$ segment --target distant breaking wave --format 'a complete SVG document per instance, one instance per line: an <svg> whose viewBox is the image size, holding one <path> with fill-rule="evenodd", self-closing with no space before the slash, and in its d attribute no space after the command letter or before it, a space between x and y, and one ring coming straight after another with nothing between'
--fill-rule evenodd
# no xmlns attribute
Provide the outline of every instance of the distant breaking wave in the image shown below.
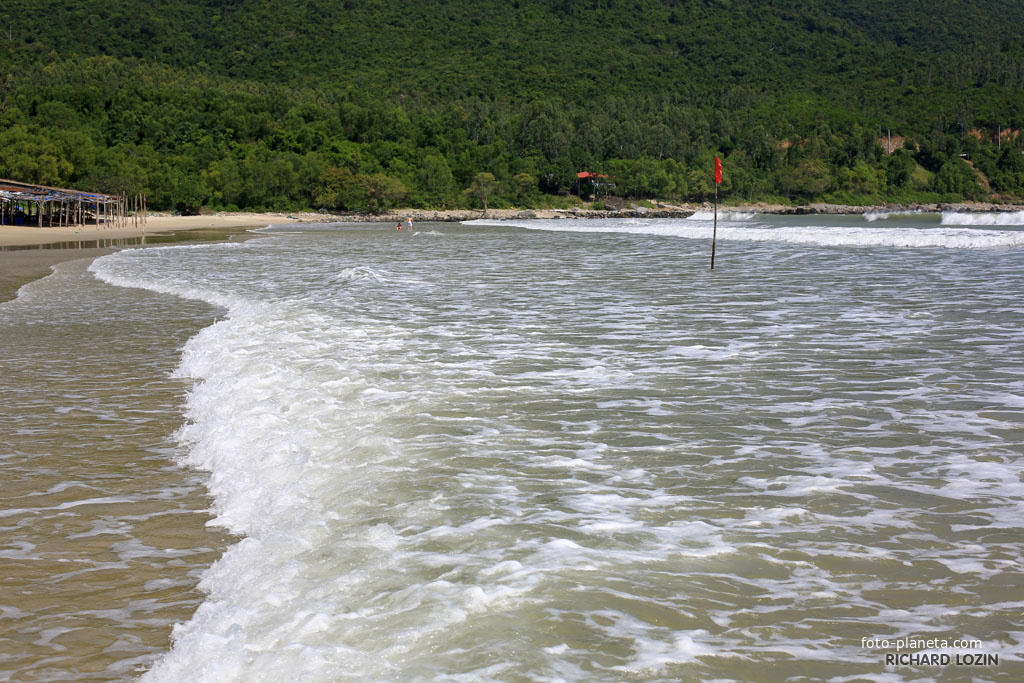
<svg viewBox="0 0 1024 683"><path fill-rule="evenodd" d="M757 215L753 212L731 212L723 211L718 213L719 220L726 221L744 221L753 219ZM714 212L704 211L698 211L688 217L688 220L713 220L715 216Z"/></svg>
<svg viewBox="0 0 1024 683"><path fill-rule="evenodd" d="M917 215L925 212L922 210L908 210L904 211L875 211L862 214L865 221L872 222L878 220L886 220L894 216L898 216Z"/></svg>
<svg viewBox="0 0 1024 683"><path fill-rule="evenodd" d="M719 229L718 239L745 241L767 241L826 246L875 246L905 248L983 249L1017 247L1024 246L1024 232L1012 232L960 229L865 228L843 227L784 227L786 228Z"/></svg>
<svg viewBox="0 0 1024 683"><path fill-rule="evenodd" d="M925 229L892 227L806 226L766 227L762 225L722 225L721 220L717 230L717 240L786 243L841 247L852 246L875 247L975 249L1011 248L1024 246L1024 231L939 227ZM619 219L531 220L477 220L468 222L469 225L510 225L528 229L566 232L637 234L665 236L692 239L712 239L712 226L708 220L648 219L623 221Z"/></svg>
<svg viewBox="0 0 1024 683"><path fill-rule="evenodd" d="M1024 210L1016 212L992 213L982 213L978 214L972 213L943 212L941 216L941 225L948 225L1006 226L1024 226Z"/></svg>

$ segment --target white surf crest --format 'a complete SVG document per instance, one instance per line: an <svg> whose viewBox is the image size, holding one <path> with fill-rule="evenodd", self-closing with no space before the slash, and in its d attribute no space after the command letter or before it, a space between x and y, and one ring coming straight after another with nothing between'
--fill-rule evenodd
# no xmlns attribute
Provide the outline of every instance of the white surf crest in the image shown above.
<svg viewBox="0 0 1024 683"><path fill-rule="evenodd" d="M747 224L719 220L716 234L718 241L767 242L839 247L945 248L950 249L977 249L1014 248L1024 246L1024 231L942 226L922 228L892 227L858 227L846 225L797 225L774 227L766 223ZM577 219L490 221L471 221L471 225L515 226L533 230L585 233L608 233L650 235L691 239L711 239L714 231L711 221L691 218L685 219Z"/></svg>
<svg viewBox="0 0 1024 683"><path fill-rule="evenodd" d="M758 215L754 212L722 211L718 211L718 220L731 222L736 221L746 221L754 219ZM687 218L687 220L714 221L715 215L713 211L697 211Z"/></svg>
<svg viewBox="0 0 1024 683"><path fill-rule="evenodd" d="M871 211L863 214L864 221L873 222L879 220L887 220L893 217L917 215L924 213L922 210L905 210L901 211Z"/></svg>
<svg viewBox="0 0 1024 683"><path fill-rule="evenodd" d="M371 280L379 282L388 280L383 274L371 268L363 266L356 266L343 269L329 280L332 282L341 283L353 282L363 280Z"/></svg>
<svg viewBox="0 0 1024 683"><path fill-rule="evenodd" d="M1024 210L1015 212L973 213L943 212L941 218L941 225L991 226L1024 226Z"/></svg>

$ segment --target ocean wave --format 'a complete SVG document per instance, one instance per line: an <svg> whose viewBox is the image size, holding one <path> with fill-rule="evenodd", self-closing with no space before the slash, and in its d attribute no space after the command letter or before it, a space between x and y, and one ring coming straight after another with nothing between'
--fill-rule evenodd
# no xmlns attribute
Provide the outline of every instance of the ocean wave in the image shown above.
<svg viewBox="0 0 1024 683"><path fill-rule="evenodd" d="M782 228L720 230L718 236L720 240L777 242L842 247L849 246L911 248L982 249L1024 247L1024 233L999 231L962 229L864 228L842 227L790 227Z"/></svg>
<svg viewBox="0 0 1024 683"><path fill-rule="evenodd" d="M845 630L817 631L837 602L851 606L868 627L917 632L948 626L953 600L894 617L884 598L943 579L964 593L1014 565L997 542L961 547L930 514L937 499L961 512L966 530L1019 527L1020 485L1011 448L1000 443L1020 402L1011 363L1021 327L1015 298L990 325L968 304L990 288L1013 298L1020 282L1013 254L921 253L890 277L891 260L850 250L752 262L750 277L677 294L655 278L699 243L632 240L466 229L472 240L426 240L403 262L405 239L266 239L244 259L133 250L99 260L98 271L132 284L232 304L227 316L186 342L175 378L193 382L177 437L188 465L207 472L217 523L244 537L205 573L200 587L208 599L174 633L173 647L142 680L378 680L531 678L615 679L637 675L688 678L693 659L709 652L760 663L786 651L809 667ZM769 221L718 227L719 239L841 246L953 246L1023 236L1024 232L955 228L827 227ZM580 220L510 222L534 229L711 239L711 224L697 220ZM870 549L862 539L912 532L929 546L925 555L914 543ZM957 278L963 264L999 261L1003 278ZM370 283L352 296L338 296L324 281ZM428 284L403 290L371 284L382 277ZM696 586L707 605L692 606L680 586ZM587 277L582 287L565 287L569 268ZM751 646L748 625L771 636ZM1013 608L982 604L996 619ZM649 615L685 615L665 623ZM758 560L737 570L736 557Z"/></svg>
<svg viewBox="0 0 1024 683"><path fill-rule="evenodd" d="M941 225L1003 226L1024 226L1024 210L1015 212L981 213L943 212L941 216Z"/></svg>
<svg viewBox="0 0 1024 683"><path fill-rule="evenodd" d="M921 210L907 210L903 211L873 211L862 214L865 221L872 222L879 220L887 220L895 216L902 216L919 215L925 212Z"/></svg>
<svg viewBox="0 0 1024 683"><path fill-rule="evenodd" d="M718 214L718 219L722 221L746 221L754 219L758 214L751 212L719 211ZM710 211L697 211L687 218L687 220L699 221L710 221L714 220L715 216L714 212Z"/></svg>
<svg viewBox="0 0 1024 683"><path fill-rule="evenodd" d="M724 225L720 223L717 229L717 239L721 241L769 242L836 247L869 247L979 249L1012 248L1024 246L1024 231L944 227L913 228L881 227L827 226L822 225L774 227L766 225ZM472 225L510 225L533 230L587 233L609 233L653 235L691 239L712 239L713 227L704 221L669 219L653 219L626 222L616 219L591 219L561 220L473 221Z"/></svg>
<svg viewBox="0 0 1024 683"><path fill-rule="evenodd" d="M383 274L371 268L362 266L350 267L342 269L339 273L330 279L331 282L350 282L369 279L374 281L381 282L387 279Z"/></svg>
<svg viewBox="0 0 1024 683"><path fill-rule="evenodd" d="M145 289L159 293L177 296L185 299L198 300L229 309L242 302L239 298L208 288L198 287L186 278L175 280L169 278L154 276L151 272L149 259L160 258L164 255L179 250L200 250L205 251L240 248L245 243L237 242L223 242L211 244L176 245L118 252L97 258L90 265L88 269L99 280L115 286Z"/></svg>

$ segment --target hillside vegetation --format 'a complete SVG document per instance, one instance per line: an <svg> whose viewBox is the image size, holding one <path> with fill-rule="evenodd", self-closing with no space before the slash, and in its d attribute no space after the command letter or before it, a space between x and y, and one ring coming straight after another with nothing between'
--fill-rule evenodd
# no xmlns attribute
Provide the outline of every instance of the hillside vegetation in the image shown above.
<svg viewBox="0 0 1024 683"><path fill-rule="evenodd" d="M1024 46L1019 39L1024 3L1003 0L758 2L745 0L437 0L423 4L385 0L78 0L7 0L0 9L0 177L101 191L145 192L155 208L300 209L380 210L399 204L440 208L556 205L574 194L703 201L713 193L712 158L722 156L725 170L722 197L736 201L774 200L861 203L978 199L1017 201L1024 195ZM576 172L585 170L609 176L600 186L577 184Z"/></svg>

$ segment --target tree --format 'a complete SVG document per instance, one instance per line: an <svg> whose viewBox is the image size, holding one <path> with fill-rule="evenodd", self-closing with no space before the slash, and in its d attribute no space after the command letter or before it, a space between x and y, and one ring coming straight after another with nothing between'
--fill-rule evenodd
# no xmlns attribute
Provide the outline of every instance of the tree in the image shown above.
<svg viewBox="0 0 1024 683"><path fill-rule="evenodd" d="M864 161L857 161L852 168L844 168L839 173L839 189L858 195L875 196L883 184L880 180L880 171L873 168Z"/></svg>
<svg viewBox="0 0 1024 683"><path fill-rule="evenodd" d="M535 193L537 186L537 181L536 177L528 173L518 173L512 179L515 187L517 199L521 202L525 201L531 194Z"/></svg>
<svg viewBox="0 0 1024 683"><path fill-rule="evenodd" d="M16 125L0 133L0 150L4 150L0 157L0 176L26 182L49 185L64 185L74 169L56 144L48 136L31 134L25 126Z"/></svg>
<svg viewBox="0 0 1024 683"><path fill-rule="evenodd" d="M394 206L406 196L407 190L404 184L399 180L382 173L377 173L360 177L360 183L365 194L367 207L372 212L386 211Z"/></svg>
<svg viewBox="0 0 1024 683"><path fill-rule="evenodd" d="M328 167L323 172L320 177L317 190L314 196L314 202L316 206L334 209L357 209L365 203L365 195L362 185L348 168Z"/></svg>
<svg viewBox="0 0 1024 683"><path fill-rule="evenodd" d="M943 165L933 180L934 189L941 193L966 197L973 200L981 194L982 189L977 181L977 174L968 164L958 157L952 157Z"/></svg>
<svg viewBox="0 0 1024 683"><path fill-rule="evenodd" d="M468 194L482 203L485 213L488 208L488 197L496 191L497 187L497 182L493 174L486 172L481 172L476 174L471 185L467 190Z"/></svg>
<svg viewBox="0 0 1024 683"><path fill-rule="evenodd" d="M453 196L456 190L454 178L450 167L444 157L439 154L429 154L421 160L420 181L430 202L445 209L454 201Z"/></svg>
<svg viewBox="0 0 1024 683"><path fill-rule="evenodd" d="M827 166L823 161L816 159L805 159L792 166L785 166L778 174L778 184L788 197L794 194L799 196L810 197L817 195L825 191L831 183L831 175Z"/></svg>

